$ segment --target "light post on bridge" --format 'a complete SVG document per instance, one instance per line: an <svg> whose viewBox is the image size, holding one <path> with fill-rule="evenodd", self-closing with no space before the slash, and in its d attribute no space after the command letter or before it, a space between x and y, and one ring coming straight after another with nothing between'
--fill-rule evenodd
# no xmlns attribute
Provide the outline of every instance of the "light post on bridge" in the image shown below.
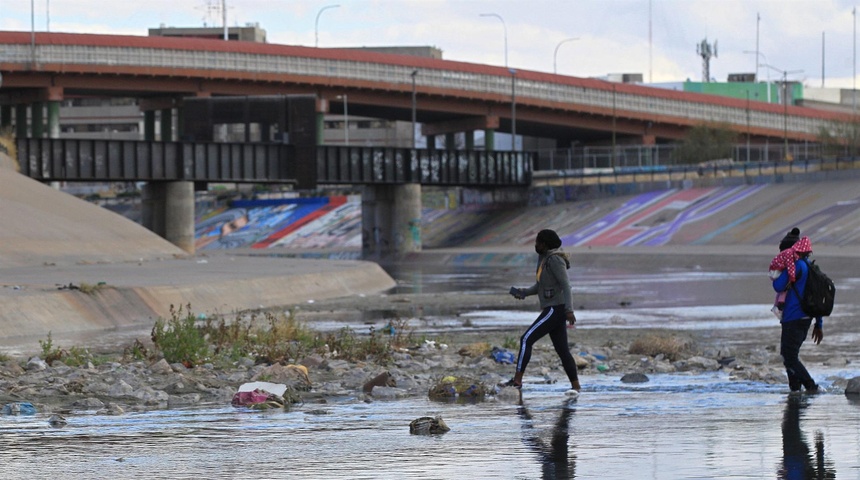
<svg viewBox="0 0 860 480"><path fill-rule="evenodd" d="M516 70L514 69L508 69L512 77L511 109L512 133L512 151L517 151L516 136Z"/></svg>
<svg viewBox="0 0 860 480"><path fill-rule="evenodd" d="M343 104L344 116L344 140L345 146L349 146L349 132L348 121L349 123L348 114L348 95L346 94L336 96L337 99L342 99Z"/></svg>
<svg viewBox="0 0 860 480"><path fill-rule="evenodd" d="M763 53L756 51L744 50L743 53L748 54L753 54L757 56L756 58L757 66L760 66L767 63L766 57ZM771 82L769 73L769 69L767 72L767 102L771 103L772 99L771 90ZM759 62L758 57L764 58L764 62ZM758 80L757 73L756 74L756 80Z"/></svg>
<svg viewBox="0 0 860 480"><path fill-rule="evenodd" d="M804 70L795 70L789 71L777 68L768 64L763 64L760 66L782 73L783 78L781 99L784 106L784 160L788 160L788 150L787 127L789 94L788 90L787 77L790 74L802 73Z"/></svg>
<svg viewBox="0 0 860 480"><path fill-rule="evenodd" d="M557 54L560 46L565 43L578 40L580 38L576 37L574 38L568 38L561 41L556 45L554 52L553 59L553 63L554 73L557 74Z"/></svg>
<svg viewBox="0 0 860 480"><path fill-rule="evenodd" d="M499 14L493 13L485 13L478 16L485 17L494 17L498 19L502 22L504 33L504 51L505 67L508 68L508 56L507 35L507 31L505 22L503 18Z"/></svg>
<svg viewBox="0 0 860 480"><path fill-rule="evenodd" d="M411 114L412 126L412 143L412 150L416 149L416 131L417 109L416 82L416 77L418 73L418 69L412 71L411 75L412 79L412 104L411 106L412 110Z"/></svg>
<svg viewBox="0 0 860 480"><path fill-rule="evenodd" d="M315 47L318 47L318 29L319 19L322 13L326 10L335 8L339 8L340 6L338 3L333 5L328 5L321 8L318 12L316 16L315 25Z"/></svg>

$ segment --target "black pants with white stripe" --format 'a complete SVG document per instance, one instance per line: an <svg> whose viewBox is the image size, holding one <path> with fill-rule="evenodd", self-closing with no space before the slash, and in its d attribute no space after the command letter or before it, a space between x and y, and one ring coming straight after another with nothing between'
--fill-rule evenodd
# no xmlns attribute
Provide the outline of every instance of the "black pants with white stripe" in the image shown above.
<svg viewBox="0 0 860 480"><path fill-rule="evenodd" d="M563 305L546 307L521 337L516 369L519 372L524 372L530 360L533 345L536 341L549 334L555 350L572 385L578 378L576 365L569 349L566 325L566 316Z"/></svg>

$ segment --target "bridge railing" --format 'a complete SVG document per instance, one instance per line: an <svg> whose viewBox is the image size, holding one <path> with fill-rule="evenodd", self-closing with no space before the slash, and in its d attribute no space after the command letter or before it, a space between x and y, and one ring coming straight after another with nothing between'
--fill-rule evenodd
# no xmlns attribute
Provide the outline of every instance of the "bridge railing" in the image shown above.
<svg viewBox="0 0 860 480"><path fill-rule="evenodd" d="M418 183L425 185L495 186L521 186L530 185L535 152L500 152L402 149L396 148L317 146L299 147L284 144L163 142L93 139L17 139L17 152L21 173L41 181L131 182L136 181L185 181L227 183L293 183L299 188L314 188L318 184L391 184Z"/></svg>
<svg viewBox="0 0 860 480"><path fill-rule="evenodd" d="M33 64L58 64L66 71L75 71L74 65L122 66L158 68L162 71L195 69L260 73L347 79L377 82L382 79L391 84L398 84L405 90L412 87L414 67L382 63L257 53L155 49L153 48L76 45L37 45L34 52L29 45L9 44L0 46L0 63L17 63L28 69ZM418 87L453 90L507 96L511 93L512 82L516 82L516 95L520 102L559 102L599 108L606 112L634 114L643 118L664 116L685 119L692 123L724 121L736 125L817 135L822 128L832 128L831 121L821 118L757 110L749 104L746 108L617 91L613 88L588 88L569 84L530 80L509 75L496 75L452 69L424 69L413 79Z"/></svg>
<svg viewBox="0 0 860 480"><path fill-rule="evenodd" d="M371 147L318 147L317 166L317 182L321 184L388 184L419 183L423 185L496 186L522 186L530 184L533 164L536 158L535 152L441 150Z"/></svg>

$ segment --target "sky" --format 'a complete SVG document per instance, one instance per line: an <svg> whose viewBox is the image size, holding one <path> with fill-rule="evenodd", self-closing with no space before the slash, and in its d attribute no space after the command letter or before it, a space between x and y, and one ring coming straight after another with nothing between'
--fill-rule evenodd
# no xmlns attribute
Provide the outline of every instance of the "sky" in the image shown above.
<svg viewBox="0 0 860 480"><path fill-rule="evenodd" d="M857 64L855 4L847 0L320 0L0 0L0 30L30 31L32 23L37 31L145 35L150 27L222 26L221 3L226 1L228 26L255 24L266 30L269 43L322 47L434 46L441 49L446 60L504 66L515 68L582 77L604 77L609 74L640 73L647 84L703 80L703 60L697 49L704 42L717 52L710 60L710 78L724 83L729 73L755 73L758 63L759 80L787 78L812 87L855 88Z"/></svg>

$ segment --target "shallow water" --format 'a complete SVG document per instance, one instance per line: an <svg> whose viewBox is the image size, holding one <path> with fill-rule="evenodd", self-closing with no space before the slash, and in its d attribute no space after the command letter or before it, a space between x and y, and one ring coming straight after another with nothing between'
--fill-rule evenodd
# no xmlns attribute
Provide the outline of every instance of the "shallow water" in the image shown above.
<svg viewBox="0 0 860 480"><path fill-rule="evenodd" d="M0 425L1 478L239 478L526 478L620 478L806 478L780 474L790 467L823 474L822 478L860 478L860 405L837 393L808 397L788 397L780 386L730 381L724 374L702 375L656 375L647 384L625 385L615 376L588 378L589 386L575 402L567 399L561 385L532 385L523 389L522 404L493 401L476 404L447 404L415 399L367 404L349 400L323 405L304 405L291 412L256 412L223 407L160 411L113 416L89 414L69 416L69 424L60 430L49 427L46 416L4 417ZM409 435L408 422L424 415L442 415L452 431L438 436Z"/></svg>
<svg viewBox="0 0 860 480"><path fill-rule="evenodd" d="M623 384L618 374L583 376L584 393L574 402L564 396L564 384L541 384L527 376L521 404L495 399L477 404L436 403L424 398L366 403L354 398L335 399L327 404L300 405L291 412L255 412L222 405L109 416L80 411L67 415L68 425L58 429L48 426L48 413L27 417L0 416L0 478L363 478L404 479L567 478L598 479L744 478L860 478L860 403L853 402L827 380L821 383L832 392L812 397L788 397L786 386L731 380L726 373L653 375L647 384ZM767 293L765 276L748 272L577 272L573 295L600 292L635 299L629 307L578 310L579 328L635 328L670 325L677 329L726 330L776 325L766 303L753 300ZM394 274L401 292L469 291L478 294L525 284L531 278L515 269L459 268L405 269ZM430 316L409 322L418 331L444 331L529 325L537 311L521 310L472 311L458 316ZM440 436L410 436L408 422L425 415L442 415L452 431ZM859 280L846 276L840 279L842 299L833 321L850 322L858 313L859 302L851 300ZM840 369L815 366L816 377L860 375L851 364ZM825 340L850 345L858 341L851 329ZM315 328L340 328L344 324L317 322ZM352 326L358 331L371 327L364 320Z"/></svg>

